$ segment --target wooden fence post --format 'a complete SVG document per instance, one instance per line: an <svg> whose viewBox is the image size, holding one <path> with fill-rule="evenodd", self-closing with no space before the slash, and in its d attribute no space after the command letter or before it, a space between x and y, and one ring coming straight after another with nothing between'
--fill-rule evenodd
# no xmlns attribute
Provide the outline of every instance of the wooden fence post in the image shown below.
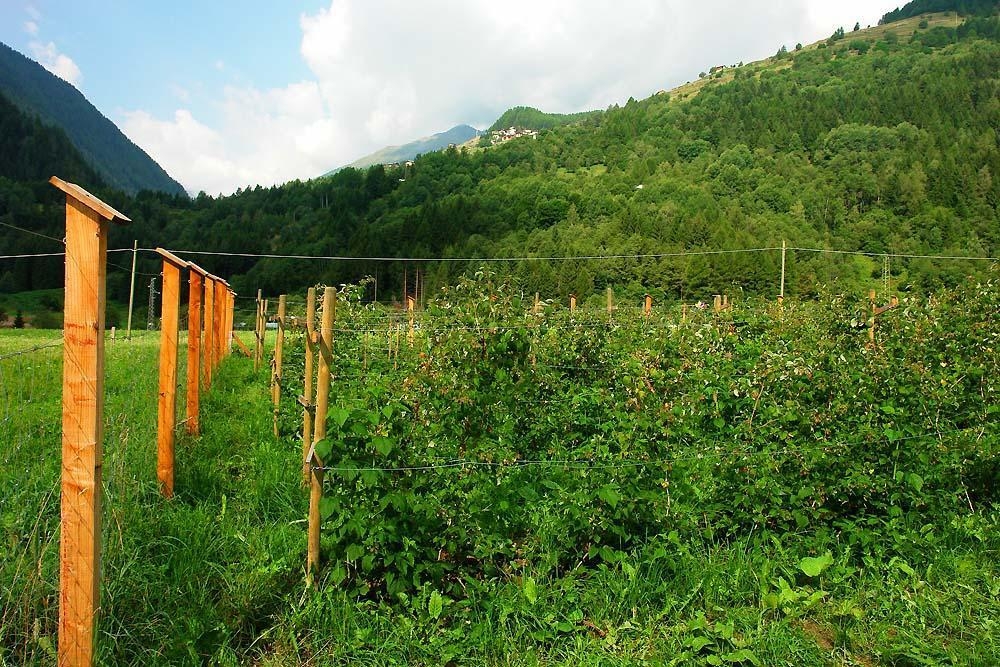
<svg viewBox="0 0 1000 667"><path fill-rule="evenodd" d="M228 288L228 283L222 279L217 279L215 286L215 311L213 315L215 322L214 326L215 338L213 342L214 348L213 358L215 363L216 369L220 366L224 355L225 327L226 295Z"/></svg>
<svg viewBox="0 0 1000 667"><path fill-rule="evenodd" d="M536 291L534 299L533 314L537 315L540 313L541 307L540 294Z"/></svg>
<svg viewBox="0 0 1000 667"><path fill-rule="evenodd" d="M316 342L315 321L316 307L316 287L310 287L307 292L306 315L306 354L304 370L303 405L303 486L308 485L310 477L310 462L309 453L312 445L314 409L313 382L315 348Z"/></svg>
<svg viewBox="0 0 1000 667"><path fill-rule="evenodd" d="M227 357L232 354L232 345L234 334L234 326L235 304L236 293L230 289L228 293L227 310L227 322L226 329L227 333L226 352Z"/></svg>
<svg viewBox="0 0 1000 667"><path fill-rule="evenodd" d="M256 304L255 337L254 360L254 368L255 372L259 370L262 347L262 340L261 327L262 329L263 307L262 290L258 289L257 293Z"/></svg>
<svg viewBox="0 0 1000 667"><path fill-rule="evenodd" d="M609 321L611 323L612 319L614 307L614 301L613 290L611 287L607 287L607 310Z"/></svg>
<svg viewBox="0 0 1000 667"><path fill-rule="evenodd" d="M650 318L652 310L652 296L646 293L644 301L644 315L647 319Z"/></svg>
<svg viewBox="0 0 1000 667"><path fill-rule="evenodd" d="M413 297L407 296L407 306L409 323L408 338L409 345L412 347L414 342L415 332L414 311L415 301Z"/></svg>
<svg viewBox="0 0 1000 667"><path fill-rule="evenodd" d="M720 313L722 309L722 295L714 295L714 313Z"/></svg>
<svg viewBox="0 0 1000 667"><path fill-rule="evenodd" d="M204 283L205 290L204 309L204 329L202 369L204 386L206 390L211 386L214 370L214 319L213 315L215 307L215 287L216 277L210 274L205 276Z"/></svg>
<svg viewBox="0 0 1000 667"><path fill-rule="evenodd" d="M283 346L285 331L286 299L286 295L280 295L277 314L278 328L274 356L274 367L272 378L273 422L273 429L275 438L279 436L278 424L280 408L280 394L282 378Z"/></svg>
<svg viewBox="0 0 1000 667"><path fill-rule="evenodd" d="M571 294L569 298L569 305L571 314L575 312L577 304L577 298L575 294Z"/></svg>
<svg viewBox="0 0 1000 667"><path fill-rule="evenodd" d="M168 498L173 497L174 481L174 454L176 422L176 410L179 319L180 273L188 264L162 248L155 251L163 257L163 274L161 308L161 339L159 361L158 423L157 448L157 475L163 495Z"/></svg>
<svg viewBox="0 0 1000 667"><path fill-rule="evenodd" d="M869 344L874 347L875 341L875 332L877 315L876 292L873 288L869 292L869 296L871 315L871 320L869 330Z"/></svg>
<svg viewBox="0 0 1000 667"><path fill-rule="evenodd" d="M315 575L319 567L321 522L320 507L323 491L324 463L315 452L315 446L326 437L326 423L330 385L332 353L332 337L336 306L336 289L327 286L324 295L321 334L318 344L319 350L319 364L317 382L317 396L312 450L310 454L311 475L307 555L307 584L311 586L315 584Z"/></svg>
<svg viewBox="0 0 1000 667"><path fill-rule="evenodd" d="M100 596L102 461L103 457L104 343L107 238L109 223L129 223L129 219L78 186L54 177L49 182L66 194L65 283L61 488L60 587L58 650L58 665L93 665L96 618Z"/></svg>
<svg viewBox="0 0 1000 667"><path fill-rule="evenodd" d="M203 312L202 302L204 291L204 281L205 271L193 263L189 263L189 285L187 365L186 420L186 430L189 434L196 435L200 433L200 388L202 345L201 339Z"/></svg>

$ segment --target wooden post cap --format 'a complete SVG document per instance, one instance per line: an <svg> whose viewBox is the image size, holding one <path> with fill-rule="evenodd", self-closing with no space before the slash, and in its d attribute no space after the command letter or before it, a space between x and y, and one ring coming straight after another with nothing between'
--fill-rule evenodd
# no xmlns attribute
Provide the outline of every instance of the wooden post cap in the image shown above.
<svg viewBox="0 0 1000 667"><path fill-rule="evenodd" d="M187 262L188 269L197 273L203 277L207 277L209 274L207 271L198 265L192 262Z"/></svg>
<svg viewBox="0 0 1000 667"><path fill-rule="evenodd" d="M103 218L117 224L128 224L132 222L129 218L93 195L78 185L64 181L53 175L48 182L62 191L68 196L75 199L89 208Z"/></svg>
<svg viewBox="0 0 1000 667"><path fill-rule="evenodd" d="M190 264L186 261L181 259L163 248L158 247L154 250L167 261L179 268L187 268Z"/></svg>

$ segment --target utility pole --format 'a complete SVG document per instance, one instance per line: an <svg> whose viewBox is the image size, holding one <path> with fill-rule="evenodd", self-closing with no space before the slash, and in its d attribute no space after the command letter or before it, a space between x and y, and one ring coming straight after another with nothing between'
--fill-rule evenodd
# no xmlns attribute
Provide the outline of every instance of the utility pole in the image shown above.
<svg viewBox="0 0 1000 667"><path fill-rule="evenodd" d="M155 297L157 293L155 286L156 278L152 277L149 284L149 298L147 320L147 330L154 330Z"/></svg>
<svg viewBox="0 0 1000 667"><path fill-rule="evenodd" d="M127 333L126 338L130 340L131 336L133 312L135 289L136 263L137 251L137 240L134 240L131 274L129 306L127 325Z"/></svg>
<svg viewBox="0 0 1000 667"><path fill-rule="evenodd" d="M779 303L782 302L785 294L786 259L786 242L784 239L782 242L781 269L781 280L779 298Z"/></svg>

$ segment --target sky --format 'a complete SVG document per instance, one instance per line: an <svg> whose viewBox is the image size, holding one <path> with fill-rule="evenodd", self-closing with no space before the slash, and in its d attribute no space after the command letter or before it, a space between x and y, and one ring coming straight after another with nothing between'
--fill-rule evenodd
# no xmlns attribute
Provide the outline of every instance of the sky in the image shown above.
<svg viewBox="0 0 1000 667"><path fill-rule="evenodd" d="M386 146L402 144L465 123L484 130L510 106L525 105L562 113L605 108L682 84L715 65L748 62L772 55L783 45L807 44L830 35L836 28L873 25L899 1L831 0L487 0L172 0L166 3L126 0L0 0L0 39L76 86L96 107L192 193L229 194L240 188L312 178Z"/></svg>

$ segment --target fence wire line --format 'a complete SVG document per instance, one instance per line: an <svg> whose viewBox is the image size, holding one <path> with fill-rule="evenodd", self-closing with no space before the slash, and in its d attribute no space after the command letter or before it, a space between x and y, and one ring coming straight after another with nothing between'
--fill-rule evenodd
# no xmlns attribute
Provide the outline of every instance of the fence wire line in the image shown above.
<svg viewBox="0 0 1000 667"><path fill-rule="evenodd" d="M448 262L455 263L488 263L546 261L581 261L655 259L769 252L781 252L783 247L769 247L737 249L677 251L678 252L601 255L559 256L470 257L402 257L374 256L368 257L311 255L183 250L172 250L173 254L273 259L283 259L317 261L395 262L424 263ZM785 247L784 251L854 255L877 258L886 257L901 259L926 259L982 261L999 262L1000 258L981 256L956 256L869 252L799 247ZM155 249L141 248L145 252L155 252Z"/></svg>
<svg viewBox="0 0 1000 667"><path fill-rule="evenodd" d="M0 355L0 361L21 356L51 348L60 347L63 345L63 340L60 339L59 341L33 347L15 352Z"/></svg>
<svg viewBox="0 0 1000 667"><path fill-rule="evenodd" d="M44 258L45 257L58 257L65 256L65 252L56 252L54 253L34 253L24 254L0 255L0 260L11 259ZM126 252L132 252L133 248L121 248L119 249L111 249L107 250L107 254Z"/></svg>
<svg viewBox="0 0 1000 667"><path fill-rule="evenodd" d="M679 463L701 460L720 459L729 456L765 455L828 452L833 449L854 447L872 443L873 440L859 440L851 442L837 442L784 448L776 450L758 449L739 449L725 450L717 445L713 451L704 451L687 455L645 460L628 460L612 463L602 463L586 459L501 461L497 462L468 459L440 459L439 463L432 461L422 465L391 467L331 466L311 466L313 470L328 472L355 473L369 472L386 473L417 472L469 468L514 469L534 467L559 468L578 470L623 469L633 469L643 467L661 467ZM941 439L959 434L980 431L980 437L985 434L986 424L973 427L931 432L889 440L883 437L874 440L887 440L893 444L931 438Z"/></svg>
<svg viewBox="0 0 1000 667"><path fill-rule="evenodd" d="M22 232L59 243L65 245L65 239L59 239L37 232L0 221L0 226L7 227Z"/></svg>

